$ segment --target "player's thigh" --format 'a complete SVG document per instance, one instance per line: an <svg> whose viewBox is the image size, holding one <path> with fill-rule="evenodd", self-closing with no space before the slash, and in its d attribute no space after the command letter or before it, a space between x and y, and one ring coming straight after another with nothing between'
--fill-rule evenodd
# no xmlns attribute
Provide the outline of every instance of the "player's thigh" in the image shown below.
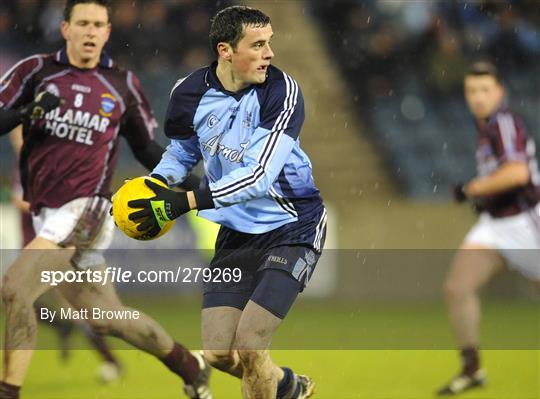
<svg viewBox="0 0 540 399"><path fill-rule="evenodd" d="M109 282L104 283L100 282L84 281L85 282L67 283L61 284L58 288L65 299L76 309L94 307L106 310L109 309L116 309L122 307L120 300L113 285ZM103 276L105 276L106 265L102 265L91 268L92 273L99 273Z"/></svg>
<svg viewBox="0 0 540 399"><path fill-rule="evenodd" d="M497 273L505 268L505 261L498 250L481 245L472 243L465 243L460 247L455 256L446 279L445 287L448 293L457 292L464 290L473 290L483 286Z"/></svg>
<svg viewBox="0 0 540 399"><path fill-rule="evenodd" d="M3 298L8 300L14 296L19 295L33 302L42 294L52 287L53 279L55 276L61 279L61 273L70 269L70 260L74 252L74 248L61 248L53 242L47 239L38 236L31 241L21 252L19 256L7 271L3 278L2 291Z"/></svg>
<svg viewBox="0 0 540 399"><path fill-rule="evenodd" d="M235 339L233 346L234 350L265 350L269 347L273 334L281 323L282 319L263 307L250 300L244 309L237 328Z"/></svg>
<svg viewBox="0 0 540 399"><path fill-rule="evenodd" d="M225 306L218 306L206 308L202 310L201 320L202 338L204 350L214 352L218 355L228 353L231 349L235 336L237 327L243 311L235 307Z"/></svg>

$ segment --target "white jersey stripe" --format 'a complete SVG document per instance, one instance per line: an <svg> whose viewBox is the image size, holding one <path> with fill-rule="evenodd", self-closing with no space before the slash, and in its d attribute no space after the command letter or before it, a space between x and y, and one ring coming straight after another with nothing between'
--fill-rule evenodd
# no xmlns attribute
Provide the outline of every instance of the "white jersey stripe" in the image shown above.
<svg viewBox="0 0 540 399"><path fill-rule="evenodd" d="M252 175L242 176L224 186L217 189L213 192L214 196L216 195L220 195L222 190L227 190L228 188L232 188L236 185L249 181L253 178L255 178L257 182L261 176L261 172L264 173L261 161L264 155L268 148L272 145L274 136L277 132L276 126L277 127L279 123L286 113L287 107L287 101L290 95L290 89L288 81L286 81L286 94L284 104L284 108L279 115L274 124L271 131L268 135L263 145L263 149L260 154L258 160L258 164L257 168L253 171Z"/></svg>
<svg viewBox="0 0 540 399"><path fill-rule="evenodd" d="M515 148L514 144L516 136L517 136L514 124L513 118L508 115L498 115L497 120L504 148L506 153L513 153Z"/></svg>
<svg viewBox="0 0 540 399"><path fill-rule="evenodd" d="M122 113L124 113L126 109L126 106L123 100L123 99L111 83L102 75L96 71L95 74L98 78L112 93L117 99L119 101L121 108Z"/></svg>
<svg viewBox="0 0 540 399"><path fill-rule="evenodd" d="M131 71L128 71L127 76L127 84L129 89L136 99L138 104L139 113L140 113L144 120L145 125L147 129L149 137L154 140L154 128L156 127L156 123L153 117L146 112L142 107L143 101L139 94L135 88L133 82L133 75Z"/></svg>
<svg viewBox="0 0 540 399"><path fill-rule="evenodd" d="M40 56L35 56L38 60L38 64L29 74L24 77L20 86L17 92L6 105L6 108L9 108L15 103L22 93L26 85L26 82L42 68L44 64L42 55L38 55ZM3 90L9 86L9 84L4 88L3 87L1 92L0 90L0 94ZM26 60L22 60L24 61L28 60L27 58ZM30 58L34 58L35 57L30 57ZM6 74L6 76L10 76L8 75ZM20 63L16 64L19 65ZM13 66L12 71L14 67Z"/></svg>
<svg viewBox="0 0 540 399"><path fill-rule="evenodd" d="M217 198L230 195L254 185L263 177L266 168L279 146L279 143L288 124L294 112L294 110L298 100L298 85L290 78L285 74L284 74L287 84L287 95L285 101L285 107L284 109L277 119L273 129L269 135L271 139L268 146L263 150L262 159L260 163L260 168L257 168L257 174L253 174L244 181L240 181L234 186L229 185L214 191L213 197ZM292 93L289 93L290 89L289 82L292 82ZM228 191L224 191L228 186ZM270 153L266 153L269 149ZM281 118L283 114L285 116Z"/></svg>
<svg viewBox="0 0 540 399"><path fill-rule="evenodd" d="M66 69L62 71L52 75L48 76L41 80L40 84L35 88L34 92L34 96L35 96L39 93L41 88L42 88L45 83L53 79L58 77L63 76L70 72L70 70L68 69Z"/></svg>

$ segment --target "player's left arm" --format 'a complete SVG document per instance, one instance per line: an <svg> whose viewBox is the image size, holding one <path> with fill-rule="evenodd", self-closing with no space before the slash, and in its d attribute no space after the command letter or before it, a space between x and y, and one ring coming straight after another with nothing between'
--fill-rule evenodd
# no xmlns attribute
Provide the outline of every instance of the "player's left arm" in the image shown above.
<svg viewBox="0 0 540 399"><path fill-rule="evenodd" d="M271 185L275 180L289 157L299 135L304 119L304 107L303 98L298 84L291 78L284 74L284 79L275 83L274 87L261 107L261 121L245 150L242 167L237 168L217 181L209 183L207 188L181 193L164 188L150 181L145 182L157 195L150 200L134 200L127 204L132 208L144 208L129 215L132 220L147 219L137 227L142 231L152 227L155 223L156 213L166 214L170 221L193 209L207 209L224 207L262 197L267 193ZM159 213L154 208L160 208Z"/></svg>
<svg viewBox="0 0 540 399"><path fill-rule="evenodd" d="M493 146L498 158L499 166L494 172L487 176L473 179L464 188L464 193L469 197L481 197L493 195L505 192L528 184L531 178L526 151L527 143L527 136L523 123L510 114L502 114L498 116L495 131L492 140Z"/></svg>
<svg viewBox="0 0 540 399"><path fill-rule="evenodd" d="M304 103L301 91L297 83L291 78L284 74L284 79L274 83L274 86L267 99L261 106L261 121L254 133L245 151L242 162L243 166L222 177L214 182L210 182L206 190L198 193L196 197L196 205L198 209L217 208L226 207L234 204L248 201L265 196L288 160L300 133L304 118Z"/></svg>
<svg viewBox="0 0 540 399"><path fill-rule="evenodd" d="M126 81L130 94L126 110L122 118L119 134L125 138L132 151L133 155L139 163L149 170L152 170L159 162L164 149L155 140L155 130L157 123L149 103L141 88L139 80L133 73L129 71L126 77Z"/></svg>

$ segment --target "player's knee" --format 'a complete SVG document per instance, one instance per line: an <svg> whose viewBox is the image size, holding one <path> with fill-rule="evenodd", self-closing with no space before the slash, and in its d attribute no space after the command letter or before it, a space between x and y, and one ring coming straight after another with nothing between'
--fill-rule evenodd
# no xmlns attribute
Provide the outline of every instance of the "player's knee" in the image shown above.
<svg viewBox="0 0 540 399"><path fill-rule="evenodd" d="M10 275L5 275L2 281L2 287L0 287L2 301L7 306L12 304L15 302L28 302L28 298L23 291L9 276Z"/></svg>
<svg viewBox="0 0 540 399"><path fill-rule="evenodd" d="M220 370L225 371L229 369L234 366L235 362L233 351L227 350L204 350L204 355L206 359L210 364L212 366Z"/></svg>
<svg viewBox="0 0 540 399"><path fill-rule="evenodd" d="M115 325L114 320L94 318L90 318L87 320L89 325L96 334L103 335L118 336L119 334L118 329Z"/></svg>
<svg viewBox="0 0 540 399"><path fill-rule="evenodd" d="M259 365L264 363L265 358L267 355L266 351L253 349L248 350L244 349L245 350L238 350L239 359L242 364L244 370L252 370L258 367Z"/></svg>
<svg viewBox="0 0 540 399"><path fill-rule="evenodd" d="M476 289L474 286L467 282L461 281L454 279L447 279L444 285L444 293L447 300L458 300L467 296L475 293Z"/></svg>
<svg viewBox="0 0 540 399"><path fill-rule="evenodd" d="M244 328L240 327L236 332L236 336L233 348L239 350L255 350L267 347L271 340L272 330L262 327L256 328L252 326Z"/></svg>

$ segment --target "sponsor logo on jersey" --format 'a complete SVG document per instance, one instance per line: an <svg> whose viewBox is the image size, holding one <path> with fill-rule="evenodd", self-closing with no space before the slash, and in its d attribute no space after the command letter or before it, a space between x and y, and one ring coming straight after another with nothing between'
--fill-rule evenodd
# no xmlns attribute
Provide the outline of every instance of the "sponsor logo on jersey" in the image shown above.
<svg viewBox="0 0 540 399"><path fill-rule="evenodd" d="M227 160L231 162L241 163L243 159L244 154L248 145L248 142L239 144L241 150L228 147L220 143L223 133L214 136L207 141L202 144L203 150L208 152L210 156L215 156L220 154Z"/></svg>
<svg viewBox="0 0 540 399"><path fill-rule="evenodd" d="M110 119L101 116L97 114L93 114L81 110L67 109L61 116L59 107L45 115L46 124L45 129L48 133L59 138L77 142L86 145L94 145L93 137L95 132L105 134L110 123Z"/></svg>
<svg viewBox="0 0 540 399"><path fill-rule="evenodd" d="M91 93L91 89L90 87L78 84L72 84L71 89L74 91L85 93Z"/></svg>
<svg viewBox="0 0 540 399"><path fill-rule="evenodd" d="M247 129L251 128L253 123L253 113L251 112L246 112L243 121L243 127Z"/></svg>
<svg viewBox="0 0 540 399"><path fill-rule="evenodd" d="M218 117L212 114L211 114L208 119L207 122L207 126L211 128L217 124L220 121Z"/></svg>
<svg viewBox="0 0 540 399"><path fill-rule="evenodd" d="M116 105L116 99L112 94L108 93L105 93L101 95L101 107L99 110L100 115L105 117L109 117L112 116L112 113Z"/></svg>
<svg viewBox="0 0 540 399"><path fill-rule="evenodd" d="M60 92L58 87L57 85L53 83L49 83L46 87L45 90L50 93L58 97L60 96Z"/></svg>

